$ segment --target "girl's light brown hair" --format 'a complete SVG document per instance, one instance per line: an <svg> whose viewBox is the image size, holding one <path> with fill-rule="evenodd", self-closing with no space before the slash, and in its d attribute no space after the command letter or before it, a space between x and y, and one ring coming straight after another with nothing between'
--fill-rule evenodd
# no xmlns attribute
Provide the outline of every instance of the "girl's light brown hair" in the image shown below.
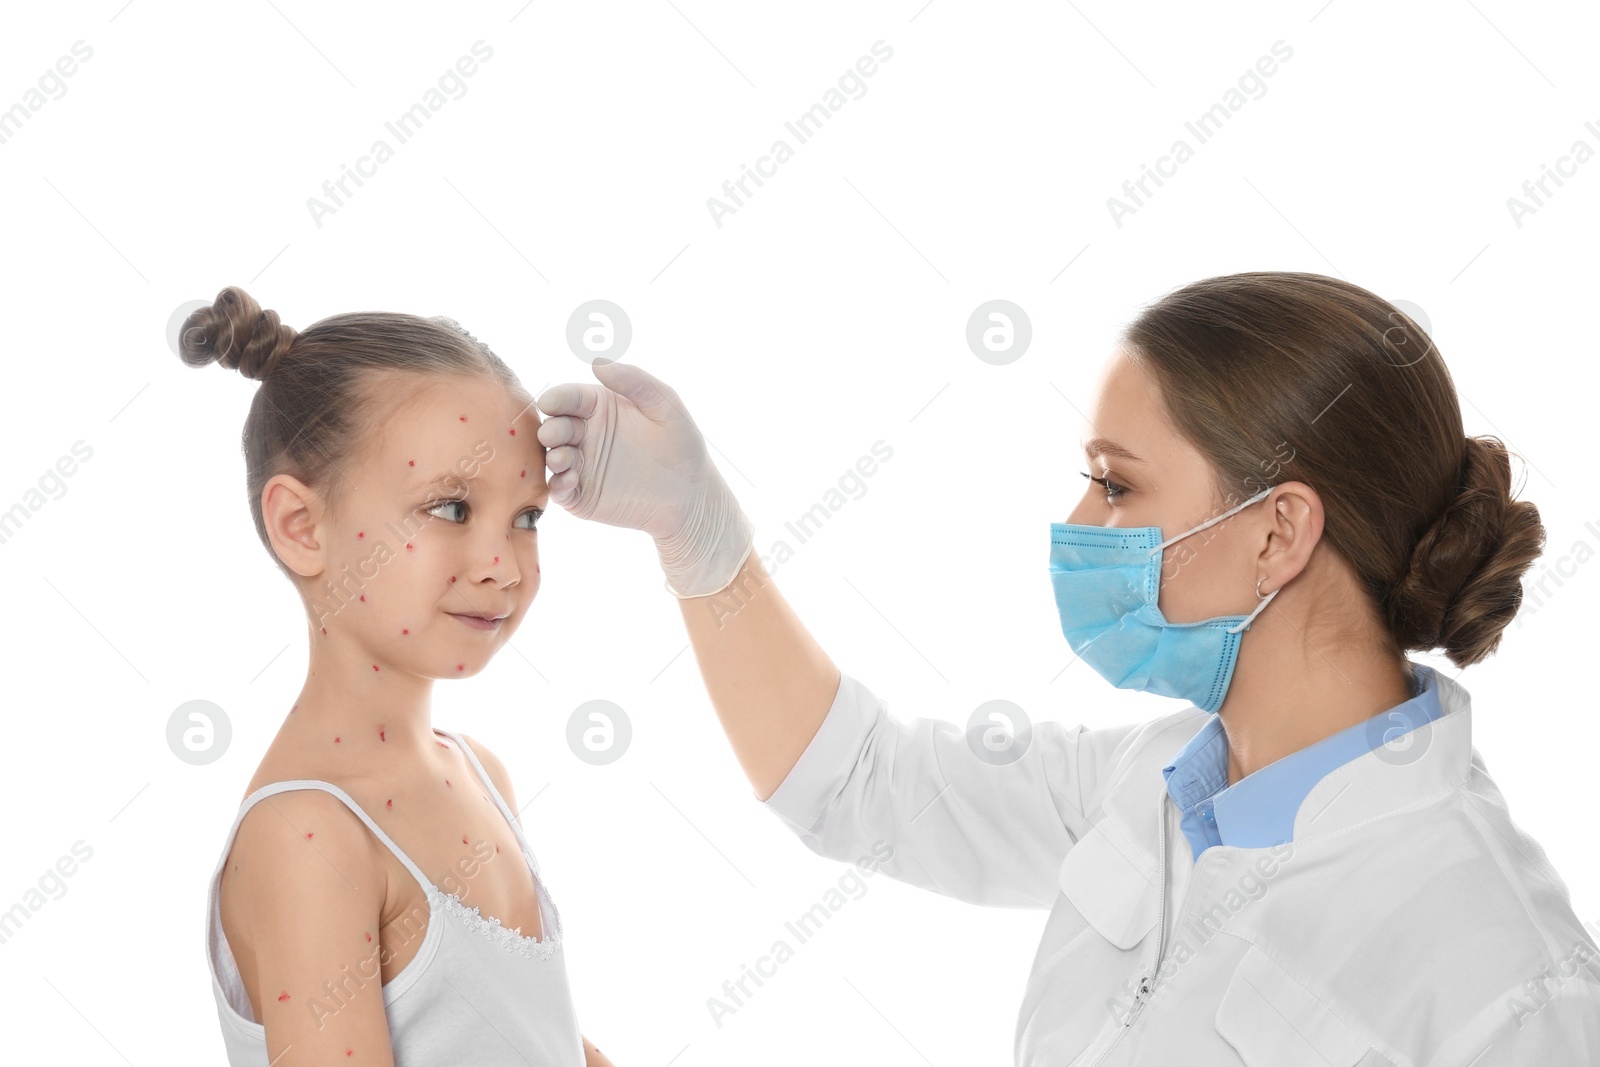
<svg viewBox="0 0 1600 1067"><path fill-rule="evenodd" d="M1546 535L1536 505L1512 498L1510 454L1498 437L1464 435L1459 402L1448 370L1426 331L1390 303L1354 284L1317 274L1273 271L1217 276L1186 285L1148 306L1123 334L1130 358L1154 376L1174 427L1214 464L1217 497L1227 506L1283 481L1301 481L1316 490L1325 508L1324 540L1349 563L1363 584L1392 654L1441 649L1457 668L1479 662L1494 651L1522 600L1522 577L1543 550Z"/></svg>
<svg viewBox="0 0 1600 1067"><path fill-rule="evenodd" d="M322 318L302 332L282 324L276 311L266 310L238 286L222 288L211 306L198 309L185 320L180 336L179 357L192 368L216 363L259 381L242 433L248 500L259 539L288 576L265 531L261 502L263 486L275 475L286 472L319 491L330 507L337 507L351 470L379 426L397 415L428 386L444 378L474 376L491 377L524 403L533 403L517 377L494 352L451 319L386 312L353 312Z"/></svg>

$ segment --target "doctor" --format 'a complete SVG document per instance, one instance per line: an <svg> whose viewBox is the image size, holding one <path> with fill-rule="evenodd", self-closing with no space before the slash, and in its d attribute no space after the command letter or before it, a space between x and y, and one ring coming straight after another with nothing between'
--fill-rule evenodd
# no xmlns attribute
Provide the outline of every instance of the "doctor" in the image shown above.
<svg viewBox="0 0 1600 1067"><path fill-rule="evenodd" d="M1160 298L1129 326L1105 367L1082 455L1086 491L1066 523L1050 523L1047 574L1070 648L1112 685L1180 699L1184 707L1148 721L1099 729L1039 721L1021 757L1002 765L978 759L956 722L895 716L865 683L838 670L794 614L752 549L754 534L676 392L635 365L594 364L600 384L558 384L539 397L552 498L576 516L650 532L681 610L713 705L757 796L817 854L847 863L882 838L895 848L884 874L970 903L1050 910L1015 1027L1018 1067L1156 1064L1349 1067L1600 1065L1600 956L1540 846L1517 826L1471 743L1471 697L1458 681L1405 655L1440 648L1459 669L1494 652L1545 537L1535 506L1511 499L1509 455L1495 438L1465 437L1451 378L1426 333L1384 300L1348 282L1306 273L1258 272L1204 279Z"/></svg>

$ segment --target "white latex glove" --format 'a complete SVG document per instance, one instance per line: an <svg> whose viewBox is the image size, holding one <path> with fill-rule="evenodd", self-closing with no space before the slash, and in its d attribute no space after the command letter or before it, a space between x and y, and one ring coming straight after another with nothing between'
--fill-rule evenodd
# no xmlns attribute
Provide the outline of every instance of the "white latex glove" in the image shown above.
<svg viewBox="0 0 1600 1067"><path fill-rule="evenodd" d="M613 361L589 364L600 384L564 383L549 387L535 402L546 417L536 433L545 446L551 499L579 518L647 531L654 538L669 592L683 599L719 593L733 581L753 548L753 527L710 459L703 436L672 388L637 366Z"/></svg>

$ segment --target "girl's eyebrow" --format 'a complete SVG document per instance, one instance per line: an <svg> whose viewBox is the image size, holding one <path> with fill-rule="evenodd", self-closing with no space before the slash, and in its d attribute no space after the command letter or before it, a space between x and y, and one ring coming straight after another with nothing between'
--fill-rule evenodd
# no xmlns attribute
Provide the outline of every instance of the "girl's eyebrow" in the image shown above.
<svg viewBox="0 0 1600 1067"><path fill-rule="evenodd" d="M464 491L469 489L472 480L451 472L446 472L434 477L431 481L416 487L415 492L430 492L434 491L445 492Z"/></svg>
<svg viewBox="0 0 1600 1067"><path fill-rule="evenodd" d="M1085 453L1092 459L1104 454L1135 462L1144 462L1141 458L1130 451L1104 438L1097 437L1084 444Z"/></svg>

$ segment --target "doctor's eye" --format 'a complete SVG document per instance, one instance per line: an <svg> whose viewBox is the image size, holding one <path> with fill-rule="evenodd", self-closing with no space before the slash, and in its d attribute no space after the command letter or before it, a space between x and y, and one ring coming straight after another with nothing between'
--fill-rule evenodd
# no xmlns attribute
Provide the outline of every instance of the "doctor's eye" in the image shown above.
<svg viewBox="0 0 1600 1067"><path fill-rule="evenodd" d="M1124 487L1104 477L1099 478L1093 477L1085 472L1079 472L1091 481L1102 485L1107 490L1107 501L1112 502L1128 490Z"/></svg>

